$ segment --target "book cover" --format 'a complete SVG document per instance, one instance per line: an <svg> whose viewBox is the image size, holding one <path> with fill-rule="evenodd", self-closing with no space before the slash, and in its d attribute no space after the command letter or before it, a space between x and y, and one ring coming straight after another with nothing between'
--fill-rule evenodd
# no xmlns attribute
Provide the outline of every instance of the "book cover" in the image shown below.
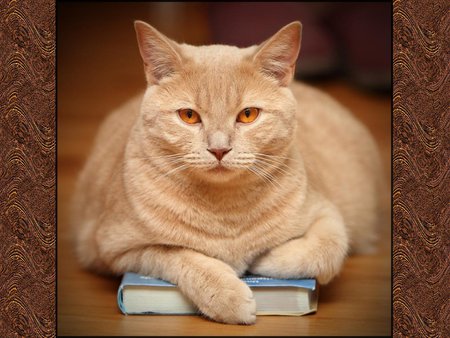
<svg viewBox="0 0 450 338"><path fill-rule="evenodd" d="M117 294L119 308L123 314L196 314L198 312L194 305L178 290L177 286L171 283L148 276L129 272L124 275ZM257 305L257 315L292 315L297 316L317 311L318 286L315 279L278 279L267 277L252 275L246 275L241 278L253 291ZM133 290L134 299L138 299L139 306L126 306L124 299L124 293ZM162 307L160 303L164 303Z"/></svg>

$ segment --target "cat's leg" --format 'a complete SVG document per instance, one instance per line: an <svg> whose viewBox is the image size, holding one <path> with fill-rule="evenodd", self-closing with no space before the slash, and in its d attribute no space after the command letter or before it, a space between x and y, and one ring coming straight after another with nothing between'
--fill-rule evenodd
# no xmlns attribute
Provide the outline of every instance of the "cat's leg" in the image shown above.
<svg viewBox="0 0 450 338"><path fill-rule="evenodd" d="M289 241L268 251L256 259L250 267L249 271L255 274L280 278L301 278L306 277L310 278L314 277L318 279L319 283L326 284L339 272L348 251L348 238L343 220L338 211L333 208L327 208L319 213L304 236Z"/></svg>
<svg viewBox="0 0 450 338"><path fill-rule="evenodd" d="M253 324L256 320L256 304L251 291L249 287L239 279L235 271L228 265L221 261L188 249L175 247L157 246L152 246L141 249L132 250L122 254L109 262L115 273L123 273L127 271L134 271L165 280L178 285L180 289L199 309L206 316L220 322L235 324Z"/></svg>

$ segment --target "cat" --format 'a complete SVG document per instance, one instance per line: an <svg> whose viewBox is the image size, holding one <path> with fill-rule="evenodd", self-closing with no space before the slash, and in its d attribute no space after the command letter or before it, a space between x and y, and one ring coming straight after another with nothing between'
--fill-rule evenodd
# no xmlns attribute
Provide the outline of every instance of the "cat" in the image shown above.
<svg viewBox="0 0 450 338"><path fill-rule="evenodd" d="M76 233L76 252L81 265L99 272L118 274L130 271L146 274L175 283L206 317L219 322L234 324L254 324L256 305L251 290L238 278L246 272L281 278L314 277L324 285L338 274L349 252L371 252L376 247L379 185L381 172L378 150L368 130L341 105L325 93L292 79L301 44L302 24L297 21L289 24L261 44L245 48L221 45L197 46L176 43L144 22L135 20L135 29L148 87L144 91L108 116L101 126L92 151L79 177L73 201L72 223Z"/></svg>

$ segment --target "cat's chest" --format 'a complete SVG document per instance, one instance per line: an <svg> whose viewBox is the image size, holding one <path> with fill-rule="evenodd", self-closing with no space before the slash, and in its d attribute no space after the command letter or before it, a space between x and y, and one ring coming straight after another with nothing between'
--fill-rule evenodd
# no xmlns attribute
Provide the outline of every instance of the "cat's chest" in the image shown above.
<svg viewBox="0 0 450 338"><path fill-rule="evenodd" d="M192 248L207 255L221 260L225 262L241 273L245 271L255 258L267 250L302 234L302 228L299 223L286 221L282 224L273 221L267 221L263 223L255 224L234 236L211 236L200 238L192 243Z"/></svg>
<svg viewBox="0 0 450 338"><path fill-rule="evenodd" d="M160 235L167 244L177 245L191 248L212 257L218 258L239 269L252 261L256 256L270 248L302 235L305 228L299 218L297 208L292 206L289 208L260 210L254 213L249 212L219 213L203 212L198 218L191 215L174 215L174 219L167 224L166 231L162 231Z"/></svg>
<svg viewBox="0 0 450 338"><path fill-rule="evenodd" d="M241 265L252 260L256 256L271 248L303 234L307 225L302 219L302 191L299 186L291 185L284 185L288 188L274 196L254 196L249 193L242 197L223 199L220 204L218 198L210 197L208 202L206 198L188 198L172 194L157 194L145 200L137 200L134 206L144 224L143 228L149 230L141 234L152 243L186 247L222 260L232 265Z"/></svg>

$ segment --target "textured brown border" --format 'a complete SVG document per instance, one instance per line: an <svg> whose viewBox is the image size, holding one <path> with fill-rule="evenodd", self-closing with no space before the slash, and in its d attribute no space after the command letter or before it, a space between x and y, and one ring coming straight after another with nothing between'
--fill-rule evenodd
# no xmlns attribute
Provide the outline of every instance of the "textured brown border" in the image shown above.
<svg viewBox="0 0 450 338"><path fill-rule="evenodd" d="M393 14L394 30L393 42L394 52L393 74L394 78L393 113L394 124L393 133L393 219L394 223L393 244L393 300L394 324L393 333L395 337L450 337L449 322L449 242L449 221L450 211L448 200L450 187L448 178L449 140L449 67L448 63L449 49L450 3L445 0L422 0L418 1L395 1Z"/></svg>
<svg viewBox="0 0 450 338"><path fill-rule="evenodd" d="M55 189L55 4L53 0L30 1L22 0L12 1L0 0L0 268L0 337L55 337Z"/></svg>

